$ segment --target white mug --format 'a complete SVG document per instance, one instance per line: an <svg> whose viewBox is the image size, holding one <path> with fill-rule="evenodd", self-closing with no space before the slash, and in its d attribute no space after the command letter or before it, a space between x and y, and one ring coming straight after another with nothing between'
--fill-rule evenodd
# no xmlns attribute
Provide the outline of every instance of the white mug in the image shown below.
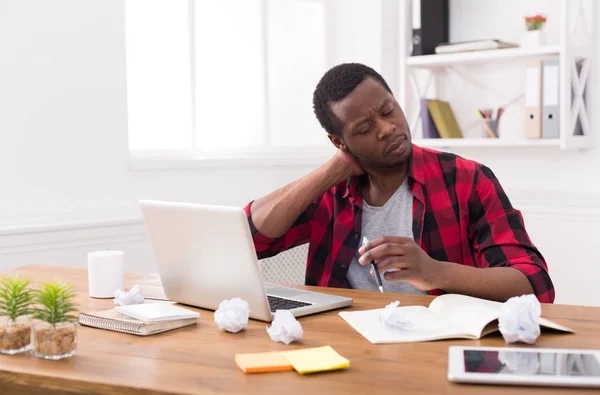
<svg viewBox="0 0 600 395"><path fill-rule="evenodd" d="M124 253L121 251L110 251L98 251L87 253L88 274L89 296L95 298L113 298L117 289L124 290Z"/></svg>

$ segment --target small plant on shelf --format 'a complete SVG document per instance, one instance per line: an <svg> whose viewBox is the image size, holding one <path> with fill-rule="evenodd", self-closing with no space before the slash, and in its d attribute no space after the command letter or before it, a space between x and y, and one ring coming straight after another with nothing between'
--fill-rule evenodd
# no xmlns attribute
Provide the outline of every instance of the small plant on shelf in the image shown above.
<svg viewBox="0 0 600 395"><path fill-rule="evenodd" d="M12 277L5 276L0 281L0 352L6 354L16 354L27 351L31 348L31 305L33 301L33 293L30 287L30 280L24 279L17 274Z"/></svg>
<svg viewBox="0 0 600 395"><path fill-rule="evenodd" d="M536 14L534 15L525 17L525 20L527 31L541 30L546 22L547 21L547 17L541 14Z"/></svg>
<svg viewBox="0 0 600 395"><path fill-rule="evenodd" d="M528 16L525 17L525 23L526 31L521 41L521 47L529 48L538 47L546 45L546 39L545 34L542 30L547 20L546 16L539 14Z"/></svg>
<svg viewBox="0 0 600 395"><path fill-rule="evenodd" d="M77 341L77 316L74 314L77 310L74 303L75 293L73 287L60 281L52 283L43 283L41 288L35 291L35 301L38 305L34 310L34 318L41 321L33 325L34 351L35 355L40 358L56 360L70 357L75 354Z"/></svg>

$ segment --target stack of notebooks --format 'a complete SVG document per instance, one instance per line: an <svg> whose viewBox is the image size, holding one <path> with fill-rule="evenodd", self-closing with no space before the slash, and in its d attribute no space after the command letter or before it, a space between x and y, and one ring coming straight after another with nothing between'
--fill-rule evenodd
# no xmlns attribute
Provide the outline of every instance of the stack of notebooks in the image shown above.
<svg viewBox="0 0 600 395"><path fill-rule="evenodd" d="M96 312L82 313L79 316L79 323L85 326L142 336L150 335L195 324L199 315L199 313L174 305L170 302L152 302L136 305L118 306L113 309Z"/></svg>
<svg viewBox="0 0 600 395"><path fill-rule="evenodd" d="M423 138L429 139L432 138L462 138L463 135L454 115L451 107L449 103L445 101L430 99L421 99L421 107L420 111L423 128Z"/></svg>

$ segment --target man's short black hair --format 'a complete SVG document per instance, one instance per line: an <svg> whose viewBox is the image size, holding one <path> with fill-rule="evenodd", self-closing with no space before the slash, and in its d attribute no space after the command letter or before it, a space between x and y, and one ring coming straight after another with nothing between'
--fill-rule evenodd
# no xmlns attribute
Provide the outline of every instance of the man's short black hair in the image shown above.
<svg viewBox="0 0 600 395"><path fill-rule="evenodd" d="M331 104L339 101L343 99L348 95L367 77L371 77L378 81L387 91L393 94L387 83L381 75L373 69L362 64L356 63L345 63L333 67L325 73L317 85L313 95L313 106L314 112L321 125L329 134L340 135L342 126L340 121L335 115L331 109Z"/></svg>

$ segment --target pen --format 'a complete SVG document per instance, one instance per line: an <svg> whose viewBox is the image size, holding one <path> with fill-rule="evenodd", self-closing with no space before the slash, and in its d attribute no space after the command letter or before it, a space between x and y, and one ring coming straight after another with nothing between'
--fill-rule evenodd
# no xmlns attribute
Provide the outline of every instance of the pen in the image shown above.
<svg viewBox="0 0 600 395"><path fill-rule="evenodd" d="M383 292L383 286L379 271L377 269L376 263L373 261L371 261L371 266L374 272L375 278L379 289L382 294ZM365 237L363 237L363 247L367 248L366 247L368 243L368 239Z"/></svg>
<svg viewBox="0 0 600 395"><path fill-rule="evenodd" d="M383 292L383 287L379 271L377 269L376 265L374 261L371 261L371 265L373 269L375 274L375 278L379 289L382 294Z"/></svg>

